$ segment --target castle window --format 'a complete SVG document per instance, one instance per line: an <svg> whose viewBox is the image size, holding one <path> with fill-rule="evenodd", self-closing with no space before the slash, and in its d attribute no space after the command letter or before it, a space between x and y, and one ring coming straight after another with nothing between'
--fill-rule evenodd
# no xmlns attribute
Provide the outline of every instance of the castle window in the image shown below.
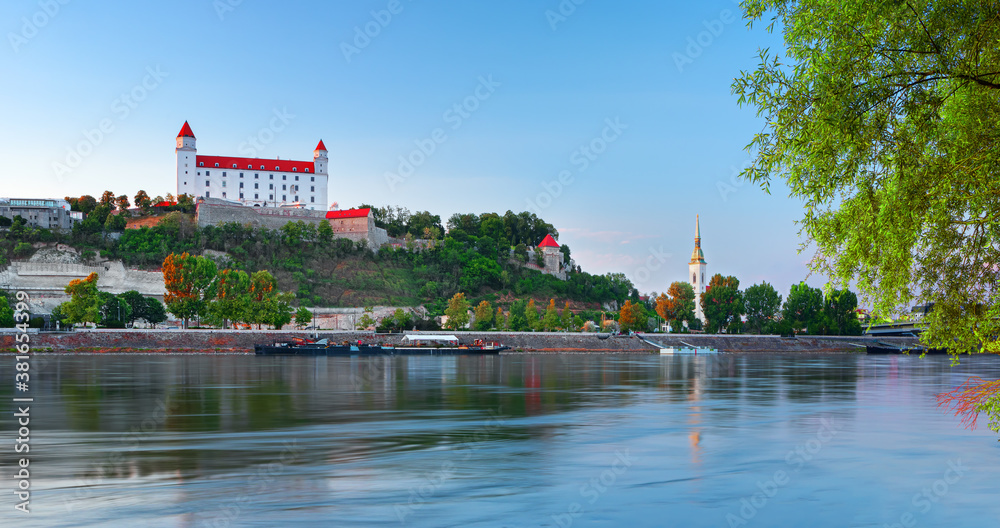
<svg viewBox="0 0 1000 528"><path fill-rule="evenodd" d="M259 173L255 173L254 178L257 179L259 178Z"/></svg>
<svg viewBox="0 0 1000 528"><path fill-rule="evenodd" d="M295 181L299 181L299 178L296 174L295 179Z"/></svg>
<svg viewBox="0 0 1000 528"><path fill-rule="evenodd" d="M238 167L236 166L238 165L234 164L233 163L232 168L236 169Z"/></svg>
<svg viewBox="0 0 1000 528"><path fill-rule="evenodd" d="M309 169L307 168L306 167L305 172L309 172Z"/></svg>
<svg viewBox="0 0 1000 528"><path fill-rule="evenodd" d="M283 202L287 201L287 197L286 195L282 195L282 200Z"/></svg>
<svg viewBox="0 0 1000 528"><path fill-rule="evenodd" d="M287 186L286 185L282 185L282 190L287 190Z"/></svg>
<svg viewBox="0 0 1000 528"><path fill-rule="evenodd" d="M274 184L269 184L269 190L274 190Z"/></svg>
<svg viewBox="0 0 1000 528"><path fill-rule="evenodd" d="M272 174L270 174L269 177L269 179L273 180L274 179L274 175Z"/></svg>
<svg viewBox="0 0 1000 528"><path fill-rule="evenodd" d="M244 177L244 173L241 172L239 175L240 178L243 178Z"/></svg>
<svg viewBox="0 0 1000 528"><path fill-rule="evenodd" d="M311 186L310 188L311 192L315 192L315 186Z"/></svg>
<svg viewBox="0 0 1000 528"><path fill-rule="evenodd" d="M271 200L274 200L274 196L273 194L269 196L270 201Z"/></svg>
<svg viewBox="0 0 1000 528"><path fill-rule="evenodd" d="M248 164L247 167L247 169L252 169L252 165Z"/></svg>
<svg viewBox="0 0 1000 528"><path fill-rule="evenodd" d="M210 192L206 191L206 195L205 193L206 198L210 198Z"/></svg>
<svg viewBox="0 0 1000 528"><path fill-rule="evenodd" d="M692 282L693 284L697 284L697 276L696 274L692 274Z"/></svg>
<svg viewBox="0 0 1000 528"><path fill-rule="evenodd" d="M315 177L313 177L315 176L311 177L310 181L314 182L315 181Z"/></svg>
<svg viewBox="0 0 1000 528"><path fill-rule="evenodd" d="M293 172L297 172L297 167L293 167Z"/></svg>
<svg viewBox="0 0 1000 528"><path fill-rule="evenodd" d="M275 166L275 171L280 171L280 167L279 166Z"/></svg>
<svg viewBox="0 0 1000 528"><path fill-rule="evenodd" d="M295 196L294 199L295 202L298 202L299 201L299 197L297 196Z"/></svg>
<svg viewBox="0 0 1000 528"><path fill-rule="evenodd" d="M225 177L227 176L227 172L225 171L223 171L222 176Z"/></svg>
<svg viewBox="0 0 1000 528"><path fill-rule="evenodd" d="M311 198L311 202L315 202L315 197L313 196L314 197L309 197Z"/></svg>
<svg viewBox="0 0 1000 528"><path fill-rule="evenodd" d="M210 180L206 180L206 187L209 186L210 186Z"/></svg>
<svg viewBox="0 0 1000 528"><path fill-rule="evenodd" d="M242 192L239 194L239 198L242 199L244 198L244 194Z"/></svg>
<svg viewBox="0 0 1000 528"><path fill-rule="evenodd" d="M204 162L199 162L199 166L204 166Z"/></svg>
<svg viewBox="0 0 1000 528"><path fill-rule="evenodd" d="M263 166L262 164L260 167L260 170L264 170L265 168L264 164Z"/></svg>
<svg viewBox="0 0 1000 528"><path fill-rule="evenodd" d="M224 198L228 197L227 196L227 195L224 191L222 194L223 199Z"/></svg>
<svg viewBox="0 0 1000 528"><path fill-rule="evenodd" d="M282 175L282 180L287 180L287 175Z"/></svg>
<svg viewBox="0 0 1000 528"><path fill-rule="evenodd" d="M255 193L254 198L255 200L259 198L259 195Z"/></svg>
<svg viewBox="0 0 1000 528"><path fill-rule="evenodd" d="M215 167L219 167L219 163L215 163Z"/></svg>
<svg viewBox="0 0 1000 528"><path fill-rule="evenodd" d="M241 188L241 190L244 186L243 182L240 182L239 184L239 188Z"/></svg>
<svg viewBox="0 0 1000 528"><path fill-rule="evenodd" d="M206 172L206 176L209 176L210 175L210 171L207 170Z"/></svg>
<svg viewBox="0 0 1000 528"><path fill-rule="evenodd" d="M224 179L222 182L222 187L226 187L227 185L226 186L226 182Z"/></svg>
<svg viewBox="0 0 1000 528"><path fill-rule="evenodd" d="M254 188L257 189L259 188L259 184L257 183L253 184L255 185Z"/></svg>

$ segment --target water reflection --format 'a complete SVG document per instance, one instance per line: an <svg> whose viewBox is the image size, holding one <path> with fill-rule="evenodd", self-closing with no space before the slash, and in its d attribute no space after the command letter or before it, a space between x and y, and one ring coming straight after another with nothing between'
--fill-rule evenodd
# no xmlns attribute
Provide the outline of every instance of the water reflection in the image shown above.
<svg viewBox="0 0 1000 528"><path fill-rule="evenodd" d="M986 468L998 469L991 433L965 431L934 407L934 395L963 381L973 370L983 377L999 377L995 358L978 358L953 369L944 358L738 356L682 357L572 355L476 357L310 358L219 356L74 356L57 358L35 376L33 414L36 522L40 526L145 522L165 526L197 526L223 519L227 525L272 525L294 520L322 525L333 516L350 525L389 523L542 526L562 525L569 514L574 526L631 519L630 524L663 526L656 511L673 511L679 526L725 526L724 518L759 479L787 466L786 455L810 440L830 420L843 430L817 453L779 499L789 503L759 516L816 526L877 525L907 503L913 467L935 472L959 446ZM638 461L614 476L614 486L585 487L627 453ZM964 515L997 515L991 501L966 491ZM849 520L838 504L876 500ZM805 514L814 507L828 510L830 525ZM947 509L943 505L922 519L927 523ZM810 506L795 506L796 498L813 497ZM578 515L566 513L573 503L582 505Z"/></svg>

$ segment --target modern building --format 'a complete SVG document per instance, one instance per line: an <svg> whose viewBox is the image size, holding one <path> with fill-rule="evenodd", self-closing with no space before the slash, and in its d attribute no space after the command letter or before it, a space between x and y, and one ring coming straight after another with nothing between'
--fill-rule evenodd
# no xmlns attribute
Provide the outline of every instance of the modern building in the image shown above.
<svg viewBox="0 0 1000 528"><path fill-rule="evenodd" d="M689 273L691 277L691 284L693 288L695 296L695 314L698 319L703 322L706 320L702 309L701 300L707 285L707 266L701 246L700 227L700 218L696 214L696 222L695 245L689 265Z"/></svg>
<svg viewBox="0 0 1000 528"><path fill-rule="evenodd" d="M177 193L206 198L217 198L256 207L295 205L305 208L327 210L328 170L328 151L321 139L316 147L312 161L304 161L200 155L197 152L195 135L186 121L176 139L177 171Z"/></svg>
<svg viewBox="0 0 1000 528"><path fill-rule="evenodd" d="M5 217L11 220L18 216L22 217L28 225L47 229L64 230L72 229L73 224L82 220L84 216L79 212L71 211L71 206L66 200L58 199L34 199L0 198L0 216Z"/></svg>

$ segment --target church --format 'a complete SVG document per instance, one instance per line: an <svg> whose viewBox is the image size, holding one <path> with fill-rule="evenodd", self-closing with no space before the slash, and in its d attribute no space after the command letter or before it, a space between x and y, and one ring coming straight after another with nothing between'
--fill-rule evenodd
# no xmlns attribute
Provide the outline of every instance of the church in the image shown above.
<svg viewBox="0 0 1000 528"><path fill-rule="evenodd" d="M202 155L197 154L196 137L186 120L176 139L177 171L177 194L187 194L195 197L216 198L256 207L292 206L325 211L327 207L328 169L328 151L321 139L314 150L312 161L301 161Z"/></svg>
<svg viewBox="0 0 1000 528"><path fill-rule="evenodd" d="M707 281L707 266L701 246L700 227L700 217L696 215L695 245L689 265L689 272L695 296L695 317L704 323L705 319L701 303L702 297L706 289Z"/></svg>

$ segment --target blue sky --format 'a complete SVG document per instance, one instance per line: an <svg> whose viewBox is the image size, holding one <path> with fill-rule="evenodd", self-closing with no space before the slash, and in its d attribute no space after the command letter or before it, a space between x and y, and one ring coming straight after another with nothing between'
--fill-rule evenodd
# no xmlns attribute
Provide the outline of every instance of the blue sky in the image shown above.
<svg viewBox="0 0 1000 528"><path fill-rule="evenodd" d="M781 48L781 36L746 27L733 0L686 2L563 0L489 2L452 0L294 1L209 0L162 3L44 0L0 5L5 40L0 62L6 78L0 89L5 126L0 128L2 196L39 197L146 191L152 196L176 191L174 138L185 120L191 122L201 154L309 159L319 138L330 148L330 201L346 207L369 203L432 211L445 219L453 213L532 210L555 225L585 271L626 273L643 292L664 291L672 281L686 279L696 214L701 214L703 245L710 272L736 275L744 287L767 279L783 293L808 274L794 221L802 216L802 205L777 184L770 194L731 178L749 158L743 147L764 124L751 109L739 108L729 86L741 69L754 68L759 47ZM400 176L400 158L418 160L410 175Z"/></svg>

